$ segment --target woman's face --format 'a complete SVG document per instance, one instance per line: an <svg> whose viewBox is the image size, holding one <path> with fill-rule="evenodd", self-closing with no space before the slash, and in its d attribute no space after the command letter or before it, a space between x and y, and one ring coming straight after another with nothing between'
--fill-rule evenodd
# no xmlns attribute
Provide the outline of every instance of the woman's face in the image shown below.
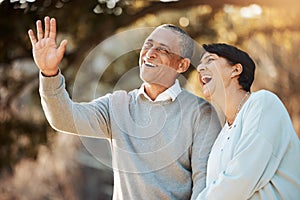
<svg viewBox="0 0 300 200"><path fill-rule="evenodd" d="M200 63L197 68L200 85L202 89L204 97L208 99L216 98L220 98L220 95L224 95L227 88L229 87L231 79L232 71L232 67L225 58L221 57L216 54L206 52L203 56L200 61Z"/></svg>

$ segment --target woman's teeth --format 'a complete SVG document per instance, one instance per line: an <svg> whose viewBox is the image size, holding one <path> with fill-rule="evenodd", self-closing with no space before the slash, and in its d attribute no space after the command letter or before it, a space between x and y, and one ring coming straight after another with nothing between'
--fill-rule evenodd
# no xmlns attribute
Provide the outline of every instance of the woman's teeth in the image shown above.
<svg viewBox="0 0 300 200"><path fill-rule="evenodd" d="M205 76L202 76L201 80L203 84L206 84L211 81L212 77L207 75L203 75Z"/></svg>

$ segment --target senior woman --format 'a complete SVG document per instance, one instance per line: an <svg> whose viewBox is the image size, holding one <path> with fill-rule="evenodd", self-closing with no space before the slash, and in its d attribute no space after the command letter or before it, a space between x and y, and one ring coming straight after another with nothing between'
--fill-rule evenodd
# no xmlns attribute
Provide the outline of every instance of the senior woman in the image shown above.
<svg viewBox="0 0 300 200"><path fill-rule="evenodd" d="M263 90L255 92L251 92L250 88L254 79L255 68L255 64L247 53L233 46L225 44L210 44L208 45L202 45L205 51L197 68L200 83L204 96L221 109L225 115L225 124L212 148L208 163L207 178L206 188L197 196L197 200L235 200L252 199L273 200L282 199L293 200L300 199L300 143L294 129L288 113L283 104L277 96L269 91Z"/></svg>

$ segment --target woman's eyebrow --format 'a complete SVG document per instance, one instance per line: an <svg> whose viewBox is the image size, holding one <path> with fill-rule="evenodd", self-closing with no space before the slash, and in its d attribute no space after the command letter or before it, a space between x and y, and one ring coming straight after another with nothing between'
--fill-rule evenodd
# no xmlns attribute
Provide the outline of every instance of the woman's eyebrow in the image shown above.
<svg viewBox="0 0 300 200"><path fill-rule="evenodd" d="M202 64L202 60L205 60L209 57L213 55L210 54L206 55L204 58L203 56L199 63L200 64Z"/></svg>

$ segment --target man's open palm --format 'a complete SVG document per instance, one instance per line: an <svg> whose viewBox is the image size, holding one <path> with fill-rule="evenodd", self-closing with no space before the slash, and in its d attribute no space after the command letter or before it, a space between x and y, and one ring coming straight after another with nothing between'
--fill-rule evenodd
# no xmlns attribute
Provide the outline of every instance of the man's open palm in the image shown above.
<svg viewBox="0 0 300 200"><path fill-rule="evenodd" d="M45 17L44 22L45 20L45 30L43 32L42 23L39 19L36 23L37 29L37 36L36 38L31 28L28 32L29 37L31 41L34 60L36 64L43 74L47 76L51 76L58 73L58 66L62 59L66 48L67 41L65 40L62 41L59 47L57 47L56 40L56 22L54 18L50 19L49 17Z"/></svg>

